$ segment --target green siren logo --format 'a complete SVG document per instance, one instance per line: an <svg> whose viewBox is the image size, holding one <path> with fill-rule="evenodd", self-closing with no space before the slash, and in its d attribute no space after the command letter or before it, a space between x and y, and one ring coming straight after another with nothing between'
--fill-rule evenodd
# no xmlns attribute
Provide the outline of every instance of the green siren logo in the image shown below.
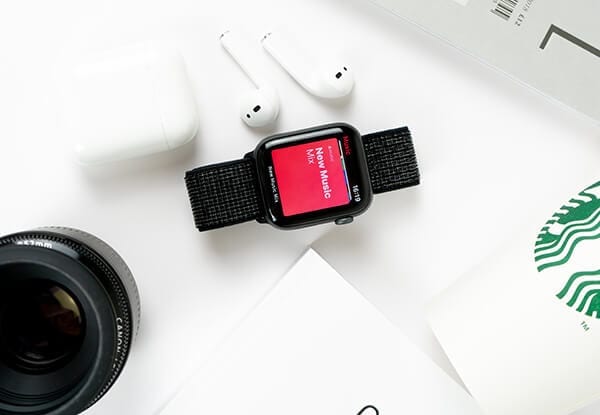
<svg viewBox="0 0 600 415"><path fill-rule="evenodd" d="M572 199L559 210L544 226L538 236L535 246L535 261L538 271L550 280L555 286L556 296L571 308L590 317L600 319L600 182L597 182Z"/></svg>

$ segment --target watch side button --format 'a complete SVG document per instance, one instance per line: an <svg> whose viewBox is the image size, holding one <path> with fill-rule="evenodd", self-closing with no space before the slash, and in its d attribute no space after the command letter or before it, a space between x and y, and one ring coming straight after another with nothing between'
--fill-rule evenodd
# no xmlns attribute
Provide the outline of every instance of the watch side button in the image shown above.
<svg viewBox="0 0 600 415"><path fill-rule="evenodd" d="M344 225L352 223L354 219L352 216L347 216L349 217L344 217L336 219L335 222L336 225Z"/></svg>

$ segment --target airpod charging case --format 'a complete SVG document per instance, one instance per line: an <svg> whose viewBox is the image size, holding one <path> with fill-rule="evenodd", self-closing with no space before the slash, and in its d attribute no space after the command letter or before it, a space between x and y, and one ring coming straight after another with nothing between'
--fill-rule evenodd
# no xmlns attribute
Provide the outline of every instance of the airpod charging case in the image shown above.
<svg viewBox="0 0 600 415"><path fill-rule="evenodd" d="M65 93L64 118L73 137L78 160L83 164L95 164L133 158L174 149L192 140L196 135L199 123L195 101L183 58L175 49L162 45L145 43L91 56L75 64L66 81Z"/></svg>

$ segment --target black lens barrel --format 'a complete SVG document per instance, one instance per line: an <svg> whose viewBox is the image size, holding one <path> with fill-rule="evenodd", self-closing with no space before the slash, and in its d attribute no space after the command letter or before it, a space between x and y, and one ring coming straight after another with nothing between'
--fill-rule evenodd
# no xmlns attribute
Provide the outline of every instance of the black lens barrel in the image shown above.
<svg viewBox="0 0 600 415"><path fill-rule="evenodd" d="M0 238L0 414L12 415L27 414L76 415L91 406L107 392L121 372L128 357L140 321L140 300L135 282L127 265L113 249L98 238L76 229L53 227L15 234Z"/></svg>

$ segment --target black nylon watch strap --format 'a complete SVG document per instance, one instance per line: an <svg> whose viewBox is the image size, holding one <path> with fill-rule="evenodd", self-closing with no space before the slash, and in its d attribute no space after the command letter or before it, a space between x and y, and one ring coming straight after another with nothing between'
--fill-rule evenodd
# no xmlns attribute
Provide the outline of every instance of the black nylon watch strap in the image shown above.
<svg viewBox="0 0 600 415"><path fill-rule="evenodd" d="M410 131L407 127L394 129L370 134L363 136L363 140L373 192L377 194L417 185L421 181L415 152Z"/></svg>
<svg viewBox="0 0 600 415"><path fill-rule="evenodd" d="M259 194L259 186L253 160L245 158L238 160L201 167L187 172L185 178L196 226L201 232L258 219L262 216L262 212Z"/></svg>

